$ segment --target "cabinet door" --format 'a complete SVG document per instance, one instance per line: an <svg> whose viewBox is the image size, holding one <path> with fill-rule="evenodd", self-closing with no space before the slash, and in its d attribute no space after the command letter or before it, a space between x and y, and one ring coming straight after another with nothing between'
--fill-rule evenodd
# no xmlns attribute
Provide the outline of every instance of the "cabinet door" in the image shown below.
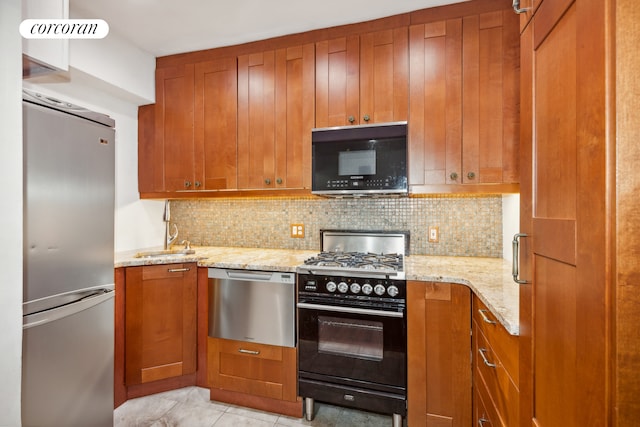
<svg viewBox="0 0 640 427"><path fill-rule="evenodd" d="M521 222L528 230L532 256L527 263L531 270L519 277L531 281L521 289L521 326L524 353L521 362L522 423L541 427L562 426L609 425L612 411L607 393L610 361L608 357L609 327L607 241L607 173L609 162L607 158L607 80L606 63L608 42L605 34L607 9L604 2L584 0L543 1L522 36L523 75L530 79L524 84L532 89L523 100L532 106L522 120L529 120L531 149L524 152L532 166L528 179L533 183L522 196L529 217L521 217Z"/></svg>
<svg viewBox="0 0 640 427"><path fill-rule="evenodd" d="M236 134L237 120L237 66L235 57L195 64L195 132L196 160L195 165L196 189L212 190L237 188L237 138Z"/></svg>
<svg viewBox="0 0 640 427"><path fill-rule="evenodd" d="M314 125L314 44L302 45L238 57L238 188L249 189L309 188L311 179L310 169L311 161L311 130Z"/></svg>
<svg viewBox="0 0 640 427"><path fill-rule="evenodd" d="M410 161L410 173L409 182L413 185L447 184L450 180L456 183L461 170L462 150L461 124L462 120L462 19L457 19L410 26L411 83L409 141Z"/></svg>
<svg viewBox="0 0 640 427"><path fill-rule="evenodd" d="M408 27L399 27L399 28L369 33L360 36L360 102L359 109L360 115L354 124L377 123L399 121L406 121L408 117L409 59Z"/></svg>
<svg viewBox="0 0 640 427"><path fill-rule="evenodd" d="M410 118L409 137L410 161L409 182L411 186L482 184L511 184L519 182L519 63L518 18L510 8L466 17L410 26ZM442 187L435 187L440 191L449 191Z"/></svg>
<svg viewBox="0 0 640 427"><path fill-rule="evenodd" d="M155 138L156 144L156 150L159 150L164 170L164 191L190 190L194 188L194 161L195 157L194 140L194 64L173 67L157 69L156 74Z"/></svg>
<svg viewBox="0 0 640 427"><path fill-rule="evenodd" d="M160 150L156 150L155 131L155 104L139 106L138 111L138 189L140 193L147 193L160 192L164 191L163 181L163 162Z"/></svg>
<svg viewBox="0 0 640 427"><path fill-rule="evenodd" d="M444 425L454 427L468 427L471 423L472 388L471 383L471 292L466 286L454 284L410 281L407 285L408 381L408 425L422 426L429 425Z"/></svg>
<svg viewBox="0 0 640 427"><path fill-rule="evenodd" d="M462 56L463 70L462 79L463 91L462 106L463 110L462 133L463 146L460 182L469 184L500 183L513 183L519 181L519 163L518 159L519 135L519 76L518 71L519 57L518 18L511 9L463 17L463 47Z"/></svg>
<svg viewBox="0 0 640 427"><path fill-rule="evenodd" d="M359 124L359 37L356 35L323 41L316 43L316 127L340 126Z"/></svg>
<svg viewBox="0 0 640 427"><path fill-rule="evenodd" d="M313 43L277 50L275 60L275 169L275 188L311 188L311 131L314 126L314 97L315 83L314 79L315 49Z"/></svg>
<svg viewBox="0 0 640 427"><path fill-rule="evenodd" d="M275 53L273 50L238 57L238 188L245 189L273 188L275 178Z"/></svg>
<svg viewBox="0 0 640 427"><path fill-rule="evenodd" d="M408 114L408 31L406 27L344 37L316 43L316 127L353 125L407 120Z"/></svg>
<svg viewBox="0 0 640 427"><path fill-rule="evenodd" d="M188 374L195 373L196 367L196 264L171 264L127 268L125 276L125 382L127 386Z"/></svg>

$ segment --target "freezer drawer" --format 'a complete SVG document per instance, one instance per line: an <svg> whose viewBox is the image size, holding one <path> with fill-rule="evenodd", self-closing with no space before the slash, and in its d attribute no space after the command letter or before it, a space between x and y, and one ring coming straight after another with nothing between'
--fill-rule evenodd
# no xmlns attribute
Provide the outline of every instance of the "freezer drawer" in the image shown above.
<svg viewBox="0 0 640 427"><path fill-rule="evenodd" d="M24 317L23 335L22 422L24 427L71 426L102 427L113 427L113 397L114 311L114 291L104 291L79 301Z"/></svg>

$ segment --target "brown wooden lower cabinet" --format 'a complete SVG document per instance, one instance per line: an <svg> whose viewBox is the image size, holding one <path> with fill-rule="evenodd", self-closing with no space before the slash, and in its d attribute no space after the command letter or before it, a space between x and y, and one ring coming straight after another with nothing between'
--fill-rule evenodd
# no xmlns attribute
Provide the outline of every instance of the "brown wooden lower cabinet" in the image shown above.
<svg viewBox="0 0 640 427"><path fill-rule="evenodd" d="M195 384L196 362L196 330L197 300L196 273L197 268L195 263L172 264L129 267L116 270L116 291L117 295L116 324L115 390L116 394L116 407L127 399Z"/></svg>
<svg viewBox="0 0 640 427"><path fill-rule="evenodd" d="M473 350L474 418L474 425L501 427L517 426L519 422L518 353L518 337L509 334L506 330L493 316L482 302L474 295L473 302Z"/></svg>
<svg viewBox="0 0 640 427"><path fill-rule="evenodd" d="M302 417L302 401L297 395L297 353L295 348L284 347L208 337L208 381L211 393L211 399L297 417Z"/></svg>
<svg viewBox="0 0 640 427"><path fill-rule="evenodd" d="M408 415L407 420L409 426L455 427L470 427L472 418L471 347L471 290L463 285L444 283L409 281L407 285L408 381Z"/></svg>

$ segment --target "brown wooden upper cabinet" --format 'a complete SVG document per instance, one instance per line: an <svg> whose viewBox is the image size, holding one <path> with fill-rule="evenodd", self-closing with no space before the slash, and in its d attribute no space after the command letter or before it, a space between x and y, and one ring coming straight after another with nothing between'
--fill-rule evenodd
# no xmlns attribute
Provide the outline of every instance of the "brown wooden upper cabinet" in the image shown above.
<svg viewBox="0 0 640 427"><path fill-rule="evenodd" d="M408 120L408 31L406 26L398 28L316 42L316 127L354 125Z"/></svg>
<svg viewBox="0 0 640 427"><path fill-rule="evenodd" d="M194 64L189 64L156 70L156 95L154 149L154 164L159 175L154 181L158 181L155 186L165 191L191 190L196 187L196 181L194 165L196 152L194 141Z"/></svg>
<svg viewBox="0 0 640 427"><path fill-rule="evenodd" d="M237 113L237 65L235 56L195 64L195 93L194 140L196 148L195 165L195 190L208 190L231 189L237 188L237 139L236 135Z"/></svg>
<svg viewBox="0 0 640 427"><path fill-rule="evenodd" d="M236 188L236 145L237 69L235 58L227 58L192 64L156 69L156 106L143 106L139 111L139 189L141 193L211 190Z"/></svg>
<svg viewBox="0 0 640 427"><path fill-rule="evenodd" d="M410 112L409 121L410 143L410 173L409 182L411 186L455 184L502 184L517 183L519 179L518 147L519 142L519 59L518 18L510 8L480 14L410 26Z"/></svg>
<svg viewBox="0 0 640 427"><path fill-rule="evenodd" d="M314 44L308 44L238 56L238 94L237 163L238 189L280 189L309 188L311 180L310 168L311 162L311 130L314 125Z"/></svg>

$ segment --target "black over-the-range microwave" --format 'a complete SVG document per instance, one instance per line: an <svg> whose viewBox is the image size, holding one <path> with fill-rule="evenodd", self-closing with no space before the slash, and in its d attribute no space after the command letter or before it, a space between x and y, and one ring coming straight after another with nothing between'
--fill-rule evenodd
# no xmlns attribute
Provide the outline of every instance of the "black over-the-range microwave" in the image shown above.
<svg viewBox="0 0 640 427"><path fill-rule="evenodd" d="M320 195L342 197L394 195L408 195L407 172L407 121L377 124L312 129L312 193Z"/></svg>

